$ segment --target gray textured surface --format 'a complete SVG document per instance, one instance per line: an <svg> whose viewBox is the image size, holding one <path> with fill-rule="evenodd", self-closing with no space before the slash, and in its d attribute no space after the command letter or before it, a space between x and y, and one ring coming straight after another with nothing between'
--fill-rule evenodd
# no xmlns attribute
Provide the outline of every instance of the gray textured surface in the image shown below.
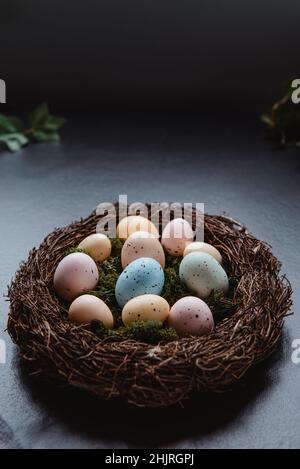
<svg viewBox="0 0 300 469"><path fill-rule="evenodd" d="M123 116L116 120L110 116L85 123L83 130L77 118L72 120L62 145L33 146L17 154L0 153L0 272L1 292L4 292L20 261L26 258L29 249L40 242L44 236L56 226L67 224L72 220L88 214L97 203L115 199L119 193L127 193L131 201L174 200L206 203L207 212L218 213L224 211L245 223L255 235L271 244L294 288L294 315L286 321L282 343L274 357L252 371L243 384L230 394L218 396L202 396L194 400L183 409L177 408L160 411L130 410L117 403L103 405L79 393L53 389L30 380L19 364L18 351L5 332L8 305L1 296L1 338L7 341L7 363L0 365L0 413L21 445L26 448L99 447L150 447L155 445L167 447L201 448L254 447L259 448L300 447L300 367L291 362L291 340L300 337L300 320L297 311L300 305L299 264L300 200L299 196L300 156L294 150L272 151L258 129L245 122L242 126L235 123L205 124L192 116L165 117Z"/></svg>

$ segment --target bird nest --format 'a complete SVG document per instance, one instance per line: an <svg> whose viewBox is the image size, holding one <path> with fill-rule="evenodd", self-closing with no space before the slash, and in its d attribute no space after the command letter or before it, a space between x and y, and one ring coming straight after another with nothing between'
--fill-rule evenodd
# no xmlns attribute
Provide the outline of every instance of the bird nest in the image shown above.
<svg viewBox="0 0 300 469"><path fill-rule="evenodd" d="M43 374L50 379L81 388L102 399L118 397L136 406L153 407L166 406L181 402L191 396L194 392L223 391L231 388L233 384L240 380L251 366L263 360L273 352L279 340L284 320L291 306L291 289L286 279L279 274L280 263L265 243L257 239L236 221L224 216L205 215L204 226L205 241L214 245L222 254L226 271L236 281L232 293L232 306L226 315L218 320L214 329L209 335L198 337L192 336L166 343L152 344L134 340L109 341L99 338L90 327L73 324L67 319L66 306L59 301L53 289L53 276L56 266L68 250L77 246L82 239L94 232L99 217L94 211L89 217L55 230L47 236L39 247L32 249L26 262L21 265L9 288L10 307L8 330L13 340L20 347L22 356L35 372Z"/></svg>

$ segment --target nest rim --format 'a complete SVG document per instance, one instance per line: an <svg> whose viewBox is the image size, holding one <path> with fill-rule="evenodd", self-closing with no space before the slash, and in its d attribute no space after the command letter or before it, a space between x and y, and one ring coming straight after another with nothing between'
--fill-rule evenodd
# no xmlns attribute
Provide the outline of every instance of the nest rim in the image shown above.
<svg viewBox="0 0 300 469"><path fill-rule="evenodd" d="M268 357L275 349L279 341L284 320L290 310L292 290L286 277L280 275L281 264L271 251L270 246L255 237L237 221L224 215L204 215L205 240L220 250L225 262L231 269L238 281L234 294L238 306L230 316L223 319L208 336L182 338L175 342L153 345L129 340L118 342L101 341L95 334L83 326L75 325L64 318L65 309L55 294L52 281L55 268L68 249L78 245L83 238L94 231L100 217L94 210L87 218L79 220L49 233L39 247L31 250L27 260L21 264L8 290L10 305L8 320L8 331L12 339L20 348L22 358L35 372L55 381L81 388L102 399L120 398L132 405L142 407L160 407L180 403L196 392L224 391L229 389L244 376L250 367Z"/></svg>

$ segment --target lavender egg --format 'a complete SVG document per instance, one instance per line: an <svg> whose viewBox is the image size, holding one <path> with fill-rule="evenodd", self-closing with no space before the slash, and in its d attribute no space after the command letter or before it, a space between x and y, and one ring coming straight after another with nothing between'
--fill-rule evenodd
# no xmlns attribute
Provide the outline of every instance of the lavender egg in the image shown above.
<svg viewBox="0 0 300 469"><path fill-rule="evenodd" d="M99 278L97 266L93 259L86 254L77 252L68 255L62 259L55 270L53 282L54 284L54 288L59 297L67 301L72 301L79 296L93 289L97 284Z"/></svg>
<svg viewBox="0 0 300 469"><path fill-rule="evenodd" d="M168 318L168 324L175 329L180 337L191 335L199 336L207 334L213 330L214 326L214 320L210 309L205 302L197 297L191 296L180 298L171 308Z"/></svg>

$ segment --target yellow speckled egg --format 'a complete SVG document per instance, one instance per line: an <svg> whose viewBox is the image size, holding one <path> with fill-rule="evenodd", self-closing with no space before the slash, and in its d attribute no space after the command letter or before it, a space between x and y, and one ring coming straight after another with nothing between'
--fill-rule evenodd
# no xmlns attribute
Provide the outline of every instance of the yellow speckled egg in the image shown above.
<svg viewBox="0 0 300 469"><path fill-rule="evenodd" d="M141 232L135 232L127 238L122 248L121 257L121 261L123 269L129 264L135 260L142 257L148 257L157 260L160 264L163 269L165 265L165 256L164 251L160 243L151 233L149 237L139 236L136 235Z"/></svg>
<svg viewBox="0 0 300 469"><path fill-rule="evenodd" d="M185 220L181 218L176 218L168 223L163 230L161 242L165 249L170 255L175 256L182 256L185 248L189 244L193 241L194 234L191 225Z"/></svg>
<svg viewBox="0 0 300 469"><path fill-rule="evenodd" d="M117 228L117 237L122 239L126 239L135 232L140 231L145 231L153 234L157 239L159 236L158 230L152 222L146 218L141 216L129 216L122 219L119 224Z"/></svg>
<svg viewBox="0 0 300 469"><path fill-rule="evenodd" d="M210 244L203 242L191 242L185 249L183 255L184 256L188 255L189 253L196 252L204 252L213 256L221 265L222 261L222 257L220 253L215 247Z"/></svg>
<svg viewBox="0 0 300 469"><path fill-rule="evenodd" d="M68 314L71 321L80 324L85 324L89 323L93 320L98 320L102 322L106 328L113 328L113 316L108 306L100 299L93 295L85 294L75 299L70 306Z"/></svg>
<svg viewBox="0 0 300 469"><path fill-rule="evenodd" d="M157 295L149 294L144 294L136 297L128 301L123 308L122 313L122 317L123 323L127 326L133 322L139 320L152 320L165 321L169 314L170 308L168 302L163 298Z"/></svg>
<svg viewBox="0 0 300 469"><path fill-rule="evenodd" d="M110 256L111 252L111 243L109 239L106 235L100 233L96 233L88 236L78 245L78 248L82 249L96 261L96 262L101 263Z"/></svg>

